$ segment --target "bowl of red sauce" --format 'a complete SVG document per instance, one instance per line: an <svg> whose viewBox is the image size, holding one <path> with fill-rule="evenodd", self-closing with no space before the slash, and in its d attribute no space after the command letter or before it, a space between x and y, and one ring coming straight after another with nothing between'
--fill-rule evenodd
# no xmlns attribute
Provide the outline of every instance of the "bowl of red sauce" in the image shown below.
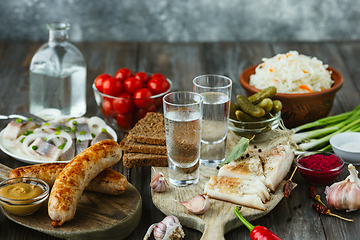
<svg viewBox="0 0 360 240"><path fill-rule="evenodd" d="M313 152L306 152L301 154L297 157L295 162L298 170L301 174L305 180L314 185L326 185L330 183L340 174L343 169L344 165L344 160L339 156L335 154L328 152L317 151Z"/></svg>

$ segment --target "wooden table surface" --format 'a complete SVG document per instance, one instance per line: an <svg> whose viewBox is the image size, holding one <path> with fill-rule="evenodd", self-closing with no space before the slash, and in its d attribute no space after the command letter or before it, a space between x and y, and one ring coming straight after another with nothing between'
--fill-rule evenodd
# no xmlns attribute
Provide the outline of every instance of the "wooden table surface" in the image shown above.
<svg viewBox="0 0 360 240"><path fill-rule="evenodd" d="M343 75L344 81L342 89L337 93L331 115L338 114L352 109L360 103L360 41L355 42L293 43L130 43L107 42L79 43L75 44L83 54L87 63L87 112L85 116L102 116L96 105L91 87L92 83L96 76L102 73L114 74L119 68L126 67L134 71L157 72L163 73L173 81L175 90L187 90L192 91L192 79L198 75L209 73L214 73L229 76L233 81L232 99L238 94L245 94L238 81L240 73L246 68L260 62L263 57L271 57L278 53L285 53L290 50L296 50L303 54L316 57L337 70ZM274 210L264 217L252 222L252 224L266 226L283 239L351 240L360 239L360 218L359 211L347 213L334 210L333 212L355 220L352 223L316 213L310 206L314 201L307 196L308 184L297 171L293 181L299 184L292 194L291 198L282 200ZM0 113L5 115L19 112L28 111L29 69L29 63L36 50L40 47L41 43L16 42L0 42ZM125 239L142 239L151 224L162 220L164 216L152 203L149 185L150 181L150 167L145 167L126 169L120 161L114 168L123 173L141 194L143 201L143 211L141 221L135 231ZM19 240L26 239L47 240L56 238L27 228L8 220L4 215L0 214L0 239L14 239ZM224 239L250 239L248 229L242 226L226 234ZM0 151L0 163L13 168L25 165ZM200 239L202 233L184 226L185 239ZM336 180L342 180L349 174L345 167L344 170ZM317 189L325 202L324 191L325 186L318 186ZM0 121L0 130L6 126L7 121ZM124 133L117 133L120 140L124 137Z"/></svg>

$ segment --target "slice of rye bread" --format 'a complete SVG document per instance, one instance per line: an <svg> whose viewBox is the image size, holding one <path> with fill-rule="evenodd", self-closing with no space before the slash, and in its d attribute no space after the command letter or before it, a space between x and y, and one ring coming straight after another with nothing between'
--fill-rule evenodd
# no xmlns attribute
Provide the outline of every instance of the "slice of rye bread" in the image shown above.
<svg viewBox="0 0 360 240"><path fill-rule="evenodd" d="M150 144L141 143L137 142L131 140L127 134L121 142L120 141L120 146L123 151L125 152L142 153L153 154L166 155L167 153L167 151L166 146Z"/></svg>
<svg viewBox="0 0 360 240"><path fill-rule="evenodd" d="M144 143L149 144L166 146L165 126L164 121L164 115L161 113L148 112L145 117L138 121L134 127L129 131L129 139L134 142Z"/></svg>
<svg viewBox="0 0 360 240"><path fill-rule="evenodd" d="M149 166L160 167L164 167L168 166L167 155L150 154L136 153L124 153L123 156L123 165L128 168L137 167Z"/></svg>

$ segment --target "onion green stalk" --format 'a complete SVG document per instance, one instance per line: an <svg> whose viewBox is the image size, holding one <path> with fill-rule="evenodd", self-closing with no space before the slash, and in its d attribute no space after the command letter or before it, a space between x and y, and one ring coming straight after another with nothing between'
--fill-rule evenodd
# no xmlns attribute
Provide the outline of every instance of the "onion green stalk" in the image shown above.
<svg viewBox="0 0 360 240"><path fill-rule="evenodd" d="M313 149L320 146L325 144L329 141L331 137L339 133L344 132L348 129L352 127L357 124L360 124L360 117L358 120L354 121L353 122L334 132L319 139L313 140L308 141L310 142L300 144L299 147L302 150L306 150Z"/></svg>
<svg viewBox="0 0 360 240"><path fill-rule="evenodd" d="M342 121L347 119L355 113L360 111L360 104L351 111L343 113L336 115L323 118L313 122L302 125L292 129L294 132L295 133L302 131L306 129L328 125L334 123L338 123Z"/></svg>
<svg viewBox="0 0 360 240"><path fill-rule="evenodd" d="M321 150L325 150L327 151L331 150L331 146L329 146L329 142L330 138L336 134L347 131L360 132L360 104L351 111L333 116L323 118L313 122L305 124L301 126L291 129L295 133L291 137L291 141L298 144L299 150L304 151L316 149L323 147ZM312 130L310 129L316 127L323 127L319 129Z"/></svg>

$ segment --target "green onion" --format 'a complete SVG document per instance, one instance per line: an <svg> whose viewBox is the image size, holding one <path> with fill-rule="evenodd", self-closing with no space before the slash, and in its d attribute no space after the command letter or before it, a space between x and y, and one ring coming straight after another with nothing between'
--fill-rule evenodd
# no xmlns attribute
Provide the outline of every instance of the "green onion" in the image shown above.
<svg viewBox="0 0 360 240"><path fill-rule="evenodd" d="M59 131L55 131L54 134L56 135L60 135L61 132Z"/></svg>
<svg viewBox="0 0 360 240"><path fill-rule="evenodd" d="M44 141L47 141L47 138L43 138Z"/></svg>
<svg viewBox="0 0 360 240"><path fill-rule="evenodd" d="M81 141L82 140L78 139L78 142L81 143Z"/></svg>
<svg viewBox="0 0 360 240"><path fill-rule="evenodd" d="M23 137L20 141L22 144L25 139L25 137Z"/></svg>
<svg viewBox="0 0 360 240"><path fill-rule="evenodd" d="M26 130L24 134L26 136L27 136L33 133L33 131Z"/></svg>
<svg viewBox="0 0 360 240"><path fill-rule="evenodd" d="M76 126L72 127L72 132L76 132L76 127L74 127Z"/></svg>
<svg viewBox="0 0 360 240"><path fill-rule="evenodd" d="M73 125L77 125L77 121L73 121L72 123Z"/></svg>
<svg viewBox="0 0 360 240"><path fill-rule="evenodd" d="M27 118L27 121L33 121L33 119L31 118Z"/></svg>
<svg viewBox="0 0 360 240"><path fill-rule="evenodd" d="M294 133L290 138L291 141L298 144L299 150L305 151L309 150L313 150L321 148L325 151L331 151L331 146L329 145L329 141L331 137L339 133L351 131L352 132L360 132L360 104L351 111L332 116L326 117L310 123L305 124L295 128L291 129Z"/></svg>
<svg viewBox="0 0 360 240"><path fill-rule="evenodd" d="M58 146L58 149L64 149L66 143L64 141L64 143Z"/></svg>
<svg viewBox="0 0 360 240"><path fill-rule="evenodd" d="M107 133L107 130L104 128L103 128L100 130L104 133Z"/></svg>
<svg viewBox="0 0 360 240"><path fill-rule="evenodd" d="M46 122L45 121L44 126L47 126L51 124L47 122Z"/></svg>
<svg viewBox="0 0 360 240"><path fill-rule="evenodd" d="M54 129L58 130L62 130L62 128L63 127L59 126Z"/></svg>
<svg viewBox="0 0 360 240"><path fill-rule="evenodd" d="M94 139L96 136L96 134L92 133L91 134L91 135Z"/></svg>
<svg viewBox="0 0 360 240"><path fill-rule="evenodd" d="M81 135L85 135L86 131L85 133L85 130L82 131L78 133Z"/></svg>
<svg viewBox="0 0 360 240"><path fill-rule="evenodd" d="M37 150L39 148L35 145L33 146L32 147L33 150Z"/></svg>
<svg viewBox="0 0 360 240"><path fill-rule="evenodd" d="M18 123L21 123L22 121L22 120L18 118L19 119L16 119L17 124Z"/></svg>

